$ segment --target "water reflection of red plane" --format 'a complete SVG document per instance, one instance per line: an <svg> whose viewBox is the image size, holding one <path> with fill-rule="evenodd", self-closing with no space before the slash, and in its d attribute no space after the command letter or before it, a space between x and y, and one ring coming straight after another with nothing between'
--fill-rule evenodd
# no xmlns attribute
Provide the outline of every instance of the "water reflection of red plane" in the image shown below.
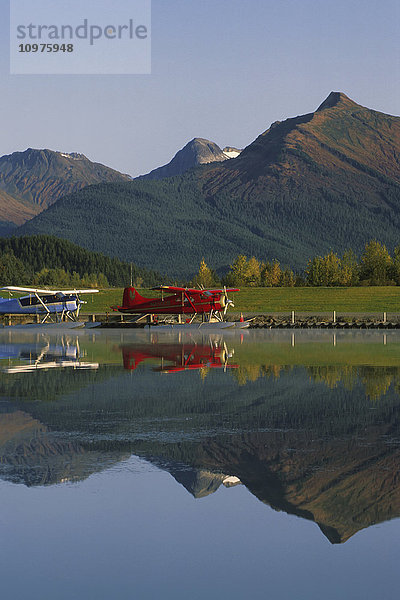
<svg viewBox="0 0 400 600"><path fill-rule="evenodd" d="M221 344L215 342L208 344L189 343L185 344L160 343L138 344L128 344L121 346L122 351L124 368L130 370L135 370L142 361L160 359L160 366L154 368L155 371L170 373L186 370L193 370L207 368L237 368L237 364L228 364L228 360L232 357L233 351L229 352L225 343Z"/></svg>

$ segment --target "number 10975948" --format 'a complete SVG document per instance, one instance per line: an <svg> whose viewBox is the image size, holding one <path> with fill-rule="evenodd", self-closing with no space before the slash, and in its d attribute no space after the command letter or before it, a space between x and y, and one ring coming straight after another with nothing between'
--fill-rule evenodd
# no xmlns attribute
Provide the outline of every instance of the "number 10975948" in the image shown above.
<svg viewBox="0 0 400 600"><path fill-rule="evenodd" d="M18 46L19 52L36 53L42 53L46 52L47 53L51 52L55 53L60 52L73 52L74 48L73 44L61 44L53 43L55 44L42 43L38 44L34 43L32 44L21 44Z"/></svg>

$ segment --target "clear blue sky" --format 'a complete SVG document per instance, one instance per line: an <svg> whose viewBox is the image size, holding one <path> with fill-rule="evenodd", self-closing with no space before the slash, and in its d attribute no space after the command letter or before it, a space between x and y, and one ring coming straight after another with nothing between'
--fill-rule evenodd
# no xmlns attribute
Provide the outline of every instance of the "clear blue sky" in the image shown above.
<svg viewBox="0 0 400 600"><path fill-rule="evenodd" d="M152 0L152 75L94 75L9 75L9 1L0 0L0 107L2 119L0 155L30 147L82 152L90 158L131 174L138 175L167 162L192 137L205 137L221 145L245 146L274 121L314 110L331 91L342 91L362 105L400 116L400 2L394 0Z"/></svg>

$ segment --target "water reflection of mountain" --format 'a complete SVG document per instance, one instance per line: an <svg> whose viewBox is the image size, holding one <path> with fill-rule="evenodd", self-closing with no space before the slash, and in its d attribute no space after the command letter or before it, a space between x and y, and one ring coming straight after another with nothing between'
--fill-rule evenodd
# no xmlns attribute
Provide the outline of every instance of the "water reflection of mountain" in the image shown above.
<svg viewBox="0 0 400 600"><path fill-rule="evenodd" d="M235 371L212 370L204 380L197 371L169 375L159 374L142 365L133 372L121 372L118 367L102 367L94 373L79 372L79 384L66 381L64 370L58 371L59 385L53 402L29 402L29 391L14 393L12 402L2 403L0 466L2 477L32 485L85 477L133 453L141 456L169 471L194 496L201 497L215 491L230 476L233 482L241 481L257 498L274 508L315 521L332 543L343 542L360 529L400 515L400 489L398 477L400 427L399 423L400 403L396 388L391 384L378 403L366 397L362 377L353 377L351 387L338 381L331 387L320 381L305 368L296 366L280 370L279 376L260 377L241 386L236 379ZM55 371L46 374L57 379Z"/></svg>
<svg viewBox="0 0 400 600"><path fill-rule="evenodd" d="M68 435L60 436L52 432L44 425L21 410L0 414L0 474L2 478L15 483L23 483L28 486L45 485L70 481L79 481L124 459L129 457L130 453L117 452L93 451L68 437Z"/></svg>
<svg viewBox="0 0 400 600"><path fill-rule="evenodd" d="M180 484L195 498L202 498L216 492L220 486L231 487L241 484L241 481L235 476L229 475L216 471L212 471L204 469L196 469L183 464L156 460L157 466L169 472L174 478Z"/></svg>
<svg viewBox="0 0 400 600"><path fill-rule="evenodd" d="M272 507L316 522L332 543L344 542L359 530L400 515L400 499L398 475L399 450L391 448L379 440L384 429L369 430L363 438L355 440L351 437L339 441L334 440L312 439L309 433L275 432L245 435L211 440L206 444L199 444L191 463L204 470L227 472L235 476L259 499Z"/></svg>

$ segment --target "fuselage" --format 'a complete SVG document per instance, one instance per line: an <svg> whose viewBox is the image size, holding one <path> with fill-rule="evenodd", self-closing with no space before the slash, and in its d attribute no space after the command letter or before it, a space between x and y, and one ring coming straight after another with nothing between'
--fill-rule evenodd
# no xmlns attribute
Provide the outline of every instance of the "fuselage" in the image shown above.
<svg viewBox="0 0 400 600"><path fill-rule="evenodd" d="M122 306L118 307L118 311L137 314L145 314L149 313L154 314L178 314L209 313L211 310L218 311L222 310L221 302L213 299L192 299L184 298L183 300L175 295L162 299L158 298L153 300L149 300L145 302L136 304L135 306L126 307Z"/></svg>
<svg viewBox="0 0 400 600"><path fill-rule="evenodd" d="M196 313L203 314L223 310L225 305L224 300L224 295L221 291L195 290L184 290L165 297L153 298L143 298L133 287L125 288L124 293L122 306L113 307L121 313L142 314L192 314Z"/></svg>
<svg viewBox="0 0 400 600"><path fill-rule="evenodd" d="M78 300L76 295L49 294L40 296L40 301L37 296L33 295L24 296L20 298L12 298L8 299L0 297L0 314L32 314L61 313L64 311L69 311L73 312L77 310L78 304Z"/></svg>
<svg viewBox="0 0 400 600"><path fill-rule="evenodd" d="M138 314L168 315L202 313L209 313L212 309L213 311L224 310L221 301L221 295L215 296L193 296L181 294L176 294L163 298L147 298L142 302L138 301L133 305L118 306L118 310L122 312Z"/></svg>

